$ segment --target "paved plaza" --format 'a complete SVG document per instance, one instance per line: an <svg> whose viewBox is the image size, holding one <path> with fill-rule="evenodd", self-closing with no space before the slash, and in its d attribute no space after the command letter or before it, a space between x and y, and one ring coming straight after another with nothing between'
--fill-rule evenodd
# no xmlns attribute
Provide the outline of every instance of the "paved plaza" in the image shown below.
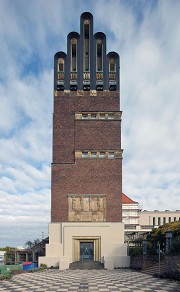
<svg viewBox="0 0 180 292"><path fill-rule="evenodd" d="M68 270L64 271L54 270L46 270L34 273L29 273L21 274L14 276L9 280L0 282L0 291L14 291L18 292L23 291L36 291L71 292L91 292L95 292L100 291L104 292L109 291L119 291L123 292L127 291L136 292L167 292L171 291L173 292L180 291L180 285L176 282L171 281L162 279L153 278L152 276L137 272L128 270L122 270L115 270L111 271L103 270Z"/></svg>

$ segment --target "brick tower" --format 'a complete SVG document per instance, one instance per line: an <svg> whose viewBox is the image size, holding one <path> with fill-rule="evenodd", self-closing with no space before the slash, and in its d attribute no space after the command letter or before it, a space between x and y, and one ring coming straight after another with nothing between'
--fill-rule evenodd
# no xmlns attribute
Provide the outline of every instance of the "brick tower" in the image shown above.
<svg viewBox="0 0 180 292"><path fill-rule="evenodd" d="M96 261L104 262L106 268L113 268L119 266L128 266L129 260L126 254L126 247L124 243L124 231L122 222L122 206L121 202L122 188L122 165L120 97L119 86L119 57L117 53L113 52L106 54L106 37L104 33L100 32L93 34L93 15L86 12L81 15L80 22L80 34L76 32L69 33L67 37L67 54L61 51L56 53L54 57L54 103L53 126L53 150L51 200L51 223L49 227L49 243L46 247L46 257L40 258L40 262L50 265L59 265L60 269L68 268L70 262L79 261L83 257Z"/></svg>

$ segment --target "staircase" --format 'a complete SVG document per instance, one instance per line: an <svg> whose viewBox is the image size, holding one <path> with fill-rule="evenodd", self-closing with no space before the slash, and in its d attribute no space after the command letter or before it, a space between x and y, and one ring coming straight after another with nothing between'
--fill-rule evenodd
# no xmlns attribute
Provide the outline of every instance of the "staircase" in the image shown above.
<svg viewBox="0 0 180 292"><path fill-rule="evenodd" d="M160 271L159 270L159 263L155 263L152 265L141 270L141 272L147 274L151 275L155 274L159 274L159 271L160 273L160 274L165 272L167 271L167 267L165 262L163 259L160 263Z"/></svg>
<svg viewBox="0 0 180 292"><path fill-rule="evenodd" d="M97 270L104 269L104 264L100 263L101 262L94 261L90 259L85 259L82 261L77 261L70 264L69 269L74 270L78 269L83 270L90 270L94 269Z"/></svg>

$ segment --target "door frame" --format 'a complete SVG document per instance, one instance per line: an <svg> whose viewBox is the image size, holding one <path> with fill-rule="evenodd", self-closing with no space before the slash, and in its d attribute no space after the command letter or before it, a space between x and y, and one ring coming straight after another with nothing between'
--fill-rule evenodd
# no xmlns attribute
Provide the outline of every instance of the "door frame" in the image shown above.
<svg viewBox="0 0 180 292"><path fill-rule="evenodd" d="M94 244L94 255L93 260L101 262L101 237L97 236L93 237L84 236L86 237L77 237L77 236L72 238L72 262L76 261L80 261L80 242L93 242Z"/></svg>

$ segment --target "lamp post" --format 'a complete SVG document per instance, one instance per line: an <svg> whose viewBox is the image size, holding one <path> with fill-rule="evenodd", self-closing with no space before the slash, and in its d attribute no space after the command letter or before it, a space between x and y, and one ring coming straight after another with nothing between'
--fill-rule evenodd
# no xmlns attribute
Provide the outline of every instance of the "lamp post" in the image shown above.
<svg viewBox="0 0 180 292"><path fill-rule="evenodd" d="M145 239L147 238L143 239L143 255L146 255L147 253L147 239Z"/></svg>
<svg viewBox="0 0 180 292"><path fill-rule="evenodd" d="M168 253L170 250L171 246L172 234L171 230L167 230L166 233L166 252Z"/></svg>
<svg viewBox="0 0 180 292"><path fill-rule="evenodd" d="M160 247L160 243L159 241L157 245L158 247L158 254L159 258L158 262L159 270L159 274L160 276L161 268L160 264L161 256L161 251Z"/></svg>

